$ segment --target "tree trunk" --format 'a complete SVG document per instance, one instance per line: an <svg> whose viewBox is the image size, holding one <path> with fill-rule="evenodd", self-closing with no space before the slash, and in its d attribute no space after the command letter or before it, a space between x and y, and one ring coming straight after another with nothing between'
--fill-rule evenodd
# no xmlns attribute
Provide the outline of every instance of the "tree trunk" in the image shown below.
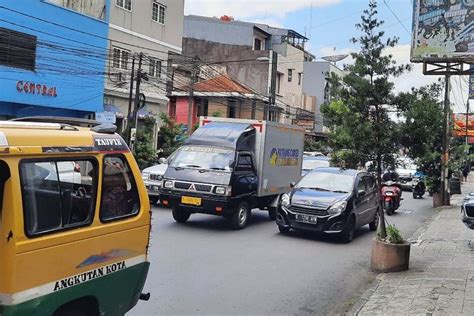
<svg viewBox="0 0 474 316"><path fill-rule="evenodd" d="M382 162L382 158L380 154L378 154L377 157L377 183L378 201L379 223L379 234L382 239L386 237L386 229L385 222L383 205L383 201L381 192L382 184L382 168L381 164Z"/></svg>

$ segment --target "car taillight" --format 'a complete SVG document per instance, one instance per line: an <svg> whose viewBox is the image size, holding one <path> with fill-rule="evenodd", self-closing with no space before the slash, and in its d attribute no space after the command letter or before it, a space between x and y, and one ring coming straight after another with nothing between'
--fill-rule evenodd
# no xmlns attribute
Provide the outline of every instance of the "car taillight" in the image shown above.
<svg viewBox="0 0 474 316"><path fill-rule="evenodd" d="M391 197L387 197L386 196L385 201L390 202L392 198Z"/></svg>

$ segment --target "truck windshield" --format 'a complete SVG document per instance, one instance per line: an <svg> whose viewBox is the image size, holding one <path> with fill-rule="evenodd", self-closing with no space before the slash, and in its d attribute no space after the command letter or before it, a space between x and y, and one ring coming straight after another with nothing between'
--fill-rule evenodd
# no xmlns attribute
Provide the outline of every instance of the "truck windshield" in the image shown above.
<svg viewBox="0 0 474 316"><path fill-rule="evenodd" d="M217 147L187 146L183 146L178 150L169 167L176 168L193 168L206 170L210 170L231 171L231 167L230 167L234 160L235 153L233 150Z"/></svg>

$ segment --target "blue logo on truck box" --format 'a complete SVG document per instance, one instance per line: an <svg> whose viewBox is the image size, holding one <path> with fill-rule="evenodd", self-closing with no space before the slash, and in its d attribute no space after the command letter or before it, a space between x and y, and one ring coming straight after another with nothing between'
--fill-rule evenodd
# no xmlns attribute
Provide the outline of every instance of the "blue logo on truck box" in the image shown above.
<svg viewBox="0 0 474 316"><path fill-rule="evenodd" d="M271 150L270 157L270 165L273 166L297 166L298 164L299 154L299 150L297 149L281 148L274 148Z"/></svg>

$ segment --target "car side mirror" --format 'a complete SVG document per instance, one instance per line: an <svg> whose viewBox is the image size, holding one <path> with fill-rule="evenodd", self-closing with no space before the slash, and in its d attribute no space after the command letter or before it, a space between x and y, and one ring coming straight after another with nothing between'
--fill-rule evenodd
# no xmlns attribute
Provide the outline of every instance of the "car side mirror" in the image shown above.
<svg viewBox="0 0 474 316"><path fill-rule="evenodd" d="M163 158L161 158L158 160L159 164L168 164L168 159L161 157Z"/></svg>
<svg viewBox="0 0 474 316"><path fill-rule="evenodd" d="M294 188L296 186L296 182L290 182L290 188Z"/></svg>
<svg viewBox="0 0 474 316"><path fill-rule="evenodd" d="M362 197L366 195L366 194L365 190L358 190L357 196L360 197Z"/></svg>

